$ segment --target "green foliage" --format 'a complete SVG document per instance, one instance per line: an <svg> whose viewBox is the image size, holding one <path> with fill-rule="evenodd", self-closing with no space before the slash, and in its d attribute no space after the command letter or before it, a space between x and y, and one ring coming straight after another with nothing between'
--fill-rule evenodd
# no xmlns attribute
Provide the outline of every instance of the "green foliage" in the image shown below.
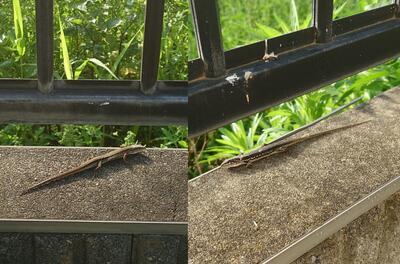
<svg viewBox="0 0 400 264"><path fill-rule="evenodd" d="M340 6L345 5L345 8L342 9L340 13L334 14L336 19L349 16L352 15L379 7L390 4L391 4L395 1L389 0L334 0L334 5L338 10Z"/></svg>
<svg viewBox="0 0 400 264"><path fill-rule="evenodd" d="M14 124L4 126L0 131L0 141L2 145L49 145L55 141L56 137L54 134L46 133L48 128L49 127L42 126L20 125Z"/></svg>
<svg viewBox="0 0 400 264"><path fill-rule="evenodd" d="M47 125L43 126L39 125L9 124L0 126L0 144L5 145L56 146L114 146L131 145L139 142L149 147L160 147L187 148L186 135L187 137L187 128L183 127L154 127L132 126L113 126L83 125L79 126L75 125Z"/></svg>
<svg viewBox="0 0 400 264"><path fill-rule="evenodd" d="M139 79L140 71L144 20L145 0L66 0L64 1L55 1L55 49L54 53L55 63L55 77L59 79L63 78L70 79ZM35 15L34 0L14 0L1 2L0 15L2 19L0 30L0 78L36 78ZM187 76L188 17L189 9L187 0L166 0L159 79L185 80ZM77 67L75 76L72 68L73 64Z"/></svg>
<svg viewBox="0 0 400 264"><path fill-rule="evenodd" d="M26 39L30 34L25 34L23 12L21 8L20 0L14 0L8 2L9 8L7 15L9 19L4 24L2 20L2 25L0 25L0 58L2 58L0 61L0 78L6 77L5 71L8 71L10 69L18 73L18 77L22 78L26 76L30 76L33 73L31 65L26 65L23 59L31 54L27 54L27 43ZM1 28L6 24L10 25L10 28L5 33ZM0 15L3 19L5 14L0 11ZM12 13L12 16L8 15ZM11 18L13 20L11 23Z"/></svg>
<svg viewBox="0 0 400 264"><path fill-rule="evenodd" d="M59 137L58 143L65 146L103 146L103 134L100 126L86 125L81 126L69 125L65 125L61 131L55 133L55 135Z"/></svg>
<svg viewBox="0 0 400 264"><path fill-rule="evenodd" d="M188 145L186 139L188 132L188 131L187 127L183 127L179 126L180 127L171 127L161 128L162 136L158 137L156 140L163 142L165 142L160 144L161 147L183 148L187 149Z"/></svg>

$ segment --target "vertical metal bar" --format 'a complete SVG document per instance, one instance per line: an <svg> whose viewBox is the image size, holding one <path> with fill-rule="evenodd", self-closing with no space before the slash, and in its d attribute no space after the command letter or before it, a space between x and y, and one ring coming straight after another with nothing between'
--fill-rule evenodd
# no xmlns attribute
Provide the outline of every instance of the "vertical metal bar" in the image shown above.
<svg viewBox="0 0 400 264"><path fill-rule="evenodd" d="M36 32L37 54L38 87L41 92L45 93L49 93L53 88L53 21L53 0L36 0Z"/></svg>
<svg viewBox="0 0 400 264"><path fill-rule="evenodd" d="M317 30L317 34L316 41L318 43L325 43L331 41L332 37L332 30L333 8L333 0L313 0L313 15L314 21L313 19L314 26Z"/></svg>
<svg viewBox="0 0 400 264"><path fill-rule="evenodd" d="M142 54L141 75L141 89L143 93L148 94L152 94L156 89L160 55L162 32L163 26L164 4L165 6L164 0L147 0L146 3L145 22L144 39Z"/></svg>
<svg viewBox="0 0 400 264"><path fill-rule="evenodd" d="M198 48L200 55L205 67L205 75L208 77L216 77L224 75L226 70L225 65L225 60L223 48L218 8L216 0L191 0L191 5L195 29Z"/></svg>

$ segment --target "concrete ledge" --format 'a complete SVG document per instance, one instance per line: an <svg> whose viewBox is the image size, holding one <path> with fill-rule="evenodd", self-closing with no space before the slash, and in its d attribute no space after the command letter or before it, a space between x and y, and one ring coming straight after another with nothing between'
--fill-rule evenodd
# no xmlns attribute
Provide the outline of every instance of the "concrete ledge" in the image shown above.
<svg viewBox="0 0 400 264"><path fill-rule="evenodd" d="M229 171L224 168L213 171L189 183L189 263L257 263L270 257L281 249L315 228L400 174L400 126L398 119L400 108L400 89L393 89L376 98L369 103L330 119L300 134L306 134L372 118L372 122L359 127L340 132L299 145L286 152L256 163L252 168Z"/></svg>
<svg viewBox="0 0 400 264"><path fill-rule="evenodd" d="M70 148L48 147L0 147L0 218L21 219L63 219L86 220L115 221L159 221L182 222L187 221L187 151L183 150L163 149L147 149L143 154L129 157L128 162L116 161L106 164L95 174L91 171L83 172L60 182L56 182L48 187L27 195L19 196L23 190L39 181L76 166L90 158L111 150L104 148Z"/></svg>
<svg viewBox="0 0 400 264"><path fill-rule="evenodd" d="M16 233L0 233L0 263L21 264L32 263L130 263L153 263L182 264L187 263L187 238L184 222L175 228L175 223L187 221L187 150L148 149L142 155L129 157L127 164L121 160L107 163L95 174L91 171L83 172L62 181L54 183L31 194L19 196L23 190L41 180L76 166L90 158L111 150L104 148L22 147L0 147L0 231ZM37 219L41 221L22 221L7 223L12 219ZM57 232L69 234L45 234L39 232ZM64 221L52 221L57 218Z"/></svg>

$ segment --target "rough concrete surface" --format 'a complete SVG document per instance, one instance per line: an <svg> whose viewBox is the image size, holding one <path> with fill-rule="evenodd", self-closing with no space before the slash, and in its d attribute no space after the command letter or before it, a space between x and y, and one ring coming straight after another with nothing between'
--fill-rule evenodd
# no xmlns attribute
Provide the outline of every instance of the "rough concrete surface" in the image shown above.
<svg viewBox="0 0 400 264"><path fill-rule="evenodd" d="M309 129L294 137L369 119L372 121L361 126L331 134L293 147L288 151L258 162L251 167L231 171L225 168L218 169L189 182L189 263L257 263L268 258L303 235L314 229L372 191L400 174L400 124L398 120L400 109L400 89L396 88L384 93L370 102L325 121Z"/></svg>
<svg viewBox="0 0 400 264"><path fill-rule="evenodd" d="M332 263L349 264L359 263L366 264L375 264L379 263L386 264L396 264L400 263L400 204L400 193L396 193L383 203L375 207L326 240L304 255L295 261L293 264L328 264Z"/></svg>
<svg viewBox="0 0 400 264"><path fill-rule="evenodd" d="M49 147L8 147L2 146L0 150L0 218L37 219L55 219L133 221L187 221L187 151L183 150L161 149L148 149L142 154L129 157L127 162L120 160L113 161L106 164L95 173L91 170L77 174L59 182L55 182L47 187L20 197L22 191L40 181L72 168L93 157L111 150L106 148L71 148Z"/></svg>

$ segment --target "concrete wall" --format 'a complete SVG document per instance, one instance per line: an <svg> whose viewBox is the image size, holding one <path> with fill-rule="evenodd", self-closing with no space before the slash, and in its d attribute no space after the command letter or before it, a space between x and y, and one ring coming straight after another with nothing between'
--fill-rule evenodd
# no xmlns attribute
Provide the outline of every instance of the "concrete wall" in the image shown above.
<svg viewBox="0 0 400 264"><path fill-rule="evenodd" d="M363 215L300 258L293 263L298 264L304 264L308 263L317 264L319 263L324 264L332 263L349 264L359 263L368 264L396 264L400 263L400 193L397 193L383 203Z"/></svg>
<svg viewBox="0 0 400 264"><path fill-rule="evenodd" d="M23 234L9 233L0 235L0 264L53 264L57 263L64 264L129 264L179 264L187 263L187 237L174 235L110 235L88 234Z"/></svg>

